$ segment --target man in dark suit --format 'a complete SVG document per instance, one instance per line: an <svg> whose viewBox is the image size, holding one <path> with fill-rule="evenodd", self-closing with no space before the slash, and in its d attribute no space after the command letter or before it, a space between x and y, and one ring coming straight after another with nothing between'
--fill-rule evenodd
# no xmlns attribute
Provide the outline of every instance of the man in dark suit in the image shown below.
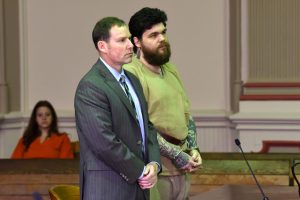
<svg viewBox="0 0 300 200"><path fill-rule="evenodd" d="M149 199L149 193L148 189L153 187L157 180L157 175L160 170L160 155L156 132L152 125L148 120L147 107L142 88L137 78L129 72L123 70L122 65L131 61L133 52L133 46L130 40L130 33L127 26L123 20L113 17L106 17L97 22L92 33L94 44L99 54L99 58L92 68L81 80L77 88L75 98L75 109L76 123L80 144L80 177L81 199L88 200L111 200L118 199L131 200Z"/></svg>

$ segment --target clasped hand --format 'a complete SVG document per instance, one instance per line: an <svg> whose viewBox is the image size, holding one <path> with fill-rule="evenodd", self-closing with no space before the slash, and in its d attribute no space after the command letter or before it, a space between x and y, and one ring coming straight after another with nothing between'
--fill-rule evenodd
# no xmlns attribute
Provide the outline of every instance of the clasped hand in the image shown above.
<svg viewBox="0 0 300 200"><path fill-rule="evenodd" d="M180 169L186 172L192 172L197 170L201 168L202 168L202 159L198 150L191 150L189 153L190 157L187 164Z"/></svg>
<svg viewBox="0 0 300 200"><path fill-rule="evenodd" d="M158 167L156 163L148 163L145 167L144 174L143 172L143 177L141 177L138 181L139 184L142 189L147 189L151 188L156 184L157 180Z"/></svg>

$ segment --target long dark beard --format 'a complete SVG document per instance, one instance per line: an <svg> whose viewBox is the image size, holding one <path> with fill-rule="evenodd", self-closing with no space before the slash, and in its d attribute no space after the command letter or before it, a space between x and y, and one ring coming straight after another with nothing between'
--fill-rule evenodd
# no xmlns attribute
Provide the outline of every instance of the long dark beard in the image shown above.
<svg viewBox="0 0 300 200"><path fill-rule="evenodd" d="M155 66L159 66L164 64L168 62L170 58L171 54L171 51L170 44L166 42L165 43L161 44L166 46L165 51L162 53L160 53L158 49L154 50L151 50L142 45L142 49L144 57L145 60L150 64Z"/></svg>

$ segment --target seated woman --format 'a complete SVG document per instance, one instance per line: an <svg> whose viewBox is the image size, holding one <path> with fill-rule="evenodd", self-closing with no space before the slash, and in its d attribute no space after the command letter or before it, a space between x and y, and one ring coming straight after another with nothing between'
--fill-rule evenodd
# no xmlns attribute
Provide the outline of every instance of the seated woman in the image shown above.
<svg viewBox="0 0 300 200"><path fill-rule="evenodd" d="M74 157L70 140L66 133L59 133L58 129L57 120L57 116L55 111L52 105L47 101L39 101L35 106L31 114L30 120L28 126L25 131L22 138L19 141L13 153L11 158L16 159L44 158L70 158L70 159Z"/></svg>

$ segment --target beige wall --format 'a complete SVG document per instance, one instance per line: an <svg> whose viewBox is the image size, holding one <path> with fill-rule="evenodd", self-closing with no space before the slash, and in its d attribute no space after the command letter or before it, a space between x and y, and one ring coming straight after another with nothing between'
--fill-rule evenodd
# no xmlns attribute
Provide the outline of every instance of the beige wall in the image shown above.
<svg viewBox="0 0 300 200"><path fill-rule="evenodd" d="M49 99L58 111L61 130L70 133L71 140L77 140L73 109L73 99L77 83L83 75L97 59L97 54L92 44L91 31L96 21L105 16L112 15L122 18L127 21L134 12L145 6L158 7L166 11L169 17L168 26L168 33L172 46L172 60L177 65L191 101L191 106L195 117L198 135L198 143L202 151L225 152L238 151L234 142L234 138L240 138L245 151L259 151L263 140L281 139L288 140L299 140L300 122L299 101L240 101L240 111L234 114L228 113L230 100L229 83L229 73L238 91L241 82L238 78L241 66L244 81L247 81L249 69L248 50L248 3L253 0L194 0L188 1L160 0L129 0L125 1L107 0L13 0L19 4L20 49L16 49L16 63L20 58L20 99L9 99L15 102L20 100L21 113L11 113L0 116L0 158L6 158L10 156L12 150L27 124L27 119L32 108L39 99ZM229 69L229 50L232 54L231 59L232 70ZM229 3L231 4L230 21L238 24L229 24ZM287 2L282 0L271 0L267 2ZM239 29L242 25L241 42L239 36ZM11 0L0 0L0 2L10 2ZM242 12L238 9L242 3ZM234 100L239 98L239 92ZM241 19L234 17L241 15ZM3 63L0 68L3 72ZM229 41L229 28L231 32ZM229 42L233 46L229 48ZM237 6L236 10L231 8ZM235 64L234 59L238 60Z"/></svg>
<svg viewBox="0 0 300 200"><path fill-rule="evenodd" d="M172 60L178 67L191 101L192 110L228 110L228 82L226 58L226 48L227 32L226 15L227 1L221 0L196 0L187 2L168 0L161 1L157 0L148 1L142 0L119 1L115 0L90 0L86 1L76 0L21 0L21 8L23 24L22 42L24 58L22 63L23 73L23 95L22 99L24 112L30 110L39 99L49 99L58 110L73 111L73 98L78 81L97 59L97 54L92 44L91 31L96 21L105 16L111 15L119 17L127 21L134 12L145 6L162 8L168 15L168 32L172 47Z"/></svg>
<svg viewBox="0 0 300 200"><path fill-rule="evenodd" d="M172 48L172 60L178 67L191 102L191 108L195 117L198 134L198 142L202 151L212 151L229 152L234 151L233 137L236 137L236 133L232 133L232 126L227 115L229 110L229 99L228 32L228 6L229 0L194 0L190 1L158 0L128 0L124 1L114 0L13 0L19 4L14 8L19 11L19 21L18 25L20 32L18 37L14 35L15 41L19 41L19 48L14 48L9 57L13 63L20 63L20 67L14 67L17 73L15 77L19 82L19 89L14 90L16 94L20 94L20 98L10 99L8 101L18 102L20 107L19 112L12 112L2 115L0 110L0 158L9 158L27 123L31 110L37 101L41 99L46 99L52 102L58 113L60 130L69 133L72 141L78 140L75 126L73 102L76 86L81 78L94 63L98 57L97 53L92 43L91 32L96 22L103 17L110 15L122 18L128 22L131 15L138 10L146 6L160 8L168 13L168 33ZM8 111L18 111L18 109L11 109ZM2 2L11 0L0 0Z"/></svg>

